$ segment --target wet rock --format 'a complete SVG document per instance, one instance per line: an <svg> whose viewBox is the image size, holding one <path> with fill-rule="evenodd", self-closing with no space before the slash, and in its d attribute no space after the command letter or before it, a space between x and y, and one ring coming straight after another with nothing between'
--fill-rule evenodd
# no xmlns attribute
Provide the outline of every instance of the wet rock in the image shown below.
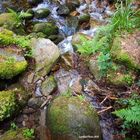
<svg viewBox="0 0 140 140"><path fill-rule="evenodd" d="M56 81L53 76L49 76L51 77L46 78L44 82L42 83L41 90L43 95L46 96L47 96L52 93L57 89L57 85Z"/></svg>
<svg viewBox="0 0 140 140"><path fill-rule="evenodd" d="M78 17L74 17L72 16L67 18L67 22L68 26L73 28L73 30L74 28L76 32L76 28L77 29L79 25L79 21Z"/></svg>
<svg viewBox="0 0 140 140"><path fill-rule="evenodd" d="M34 109L36 109L40 108L40 107L43 102L41 99L42 98L38 98L32 97L34 98L30 98L28 102L28 106Z"/></svg>
<svg viewBox="0 0 140 140"><path fill-rule="evenodd" d="M4 13L0 14L0 27L4 27L8 29L13 31L14 32L18 34L24 34L25 32L23 28L21 23L18 21L17 20L17 16L16 18L15 14L11 13Z"/></svg>
<svg viewBox="0 0 140 140"><path fill-rule="evenodd" d="M73 61L74 57L73 59L74 54L72 53L66 52L68 53L63 54L61 57L61 66L65 69L69 70L69 69L73 68L74 64L74 59Z"/></svg>
<svg viewBox="0 0 140 140"><path fill-rule="evenodd" d="M44 1L42 0L27 0L27 1L30 5L34 6Z"/></svg>
<svg viewBox="0 0 140 140"><path fill-rule="evenodd" d="M12 46L8 47L0 48L0 78L5 79L10 79L19 74L23 72L23 70L24 72L27 66L27 62L24 57L22 53L22 50L18 48L13 46L13 47Z"/></svg>
<svg viewBox="0 0 140 140"><path fill-rule="evenodd" d="M111 49L111 53L113 58L118 62L122 63L128 67L132 69L140 69L140 33L139 31L135 31L135 32L132 33L134 34L129 34L125 35L120 38L118 38L114 39L114 43Z"/></svg>
<svg viewBox="0 0 140 140"><path fill-rule="evenodd" d="M93 18L90 18L90 27L91 29L99 26L104 25L104 23L103 22Z"/></svg>
<svg viewBox="0 0 140 140"><path fill-rule="evenodd" d="M50 10L46 8L41 8L43 9L38 9L37 12L36 10L34 15L35 17L40 19L41 18L45 18L50 14Z"/></svg>
<svg viewBox="0 0 140 140"><path fill-rule="evenodd" d="M52 23L47 22L45 23L39 23L35 24L33 28L33 32L39 33L40 32L44 33L46 36L47 37L49 37L51 35L56 35L58 32L58 27L56 26Z"/></svg>
<svg viewBox="0 0 140 140"><path fill-rule="evenodd" d="M66 0L66 5L70 10L71 11L75 10L76 8L76 7L80 6L80 1L78 0Z"/></svg>
<svg viewBox="0 0 140 140"><path fill-rule="evenodd" d="M70 90L74 93L76 93L80 94L81 88L81 86L80 81L81 77L77 71L76 70L72 70L66 71L65 69L61 69L56 73L55 77L57 81L58 89L60 93L64 93L68 90Z"/></svg>
<svg viewBox="0 0 140 140"><path fill-rule="evenodd" d="M101 77L100 71L98 66L98 62L96 57L92 57L89 62L89 67L91 74L96 78L94 79L99 80Z"/></svg>
<svg viewBox="0 0 140 140"><path fill-rule="evenodd" d="M75 140L79 139L80 136L92 136L92 139L96 139L100 140L101 138L101 134L99 120L97 113L94 109L95 108L91 108L89 103L84 100L83 100L78 97L70 97L60 96L58 97L52 101L53 102L49 105L47 113L47 126L51 132L53 140L55 139L56 140L58 136L61 140L65 135L65 138L69 138L70 137Z"/></svg>
<svg viewBox="0 0 140 140"><path fill-rule="evenodd" d="M59 10L57 10L59 15L64 16L69 15L70 11L68 7L65 5L60 5L58 9Z"/></svg>
<svg viewBox="0 0 140 140"><path fill-rule="evenodd" d="M14 130L10 130L3 134L1 138L0 139L3 140L33 140L33 138L26 138L23 134L23 133L26 128L19 128L21 129Z"/></svg>
<svg viewBox="0 0 140 140"><path fill-rule="evenodd" d="M56 44L57 44L63 40L65 38L63 36L59 35L51 35L47 38L50 39L52 41Z"/></svg>
<svg viewBox="0 0 140 140"><path fill-rule="evenodd" d="M85 22L89 22L90 18L90 15L88 14L84 14L80 16L79 17L79 22L81 23Z"/></svg>
<svg viewBox="0 0 140 140"><path fill-rule="evenodd" d="M4 121L3 120L10 117L15 114L19 113L21 108L26 104L29 97L29 94L26 93L24 89L20 86L14 86L9 89L10 90L4 91L0 91L0 107L1 105L0 109L1 107L0 116L0 121Z"/></svg>
<svg viewBox="0 0 140 140"><path fill-rule="evenodd" d="M42 38L38 39L32 39L32 41L31 45L34 53L33 52L33 57L35 60L35 67L34 72L35 74L34 81L36 81L41 77L47 75L50 71L52 67L57 61L60 55L59 49L58 48L53 42L48 39L42 39L44 38L40 39Z"/></svg>
<svg viewBox="0 0 140 140"><path fill-rule="evenodd" d="M16 0L2 0L2 9L3 7L6 12L8 7L9 8L10 8L16 11L27 10L30 6L27 1L27 0L18 1Z"/></svg>

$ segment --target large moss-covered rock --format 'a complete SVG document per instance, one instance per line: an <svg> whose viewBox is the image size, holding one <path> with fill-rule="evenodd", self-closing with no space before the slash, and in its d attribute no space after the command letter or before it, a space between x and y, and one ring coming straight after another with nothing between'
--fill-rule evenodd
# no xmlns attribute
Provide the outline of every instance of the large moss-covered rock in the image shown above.
<svg viewBox="0 0 140 140"><path fill-rule="evenodd" d="M33 27L33 31L37 33L40 32L44 33L46 36L47 37L51 36L49 35L54 35L58 33L58 27L56 26L52 23L46 22L48 23L39 23L35 24L34 29Z"/></svg>
<svg viewBox="0 0 140 140"><path fill-rule="evenodd" d="M122 63L128 67L134 69L140 69L140 31L137 31L132 34L130 34L124 35L124 36L120 38L120 37L115 38L114 41L111 51L112 57L118 62Z"/></svg>
<svg viewBox="0 0 140 140"><path fill-rule="evenodd" d="M21 129L14 130L10 130L3 134L2 137L0 137L1 140L33 140L33 138L28 138L24 136L24 132L25 128L19 128Z"/></svg>
<svg viewBox="0 0 140 140"><path fill-rule="evenodd" d="M72 97L60 96L53 100L52 102L49 106L48 108L47 117L47 125L50 130L52 134L52 140L57 140L59 136L60 139L65 137L66 139L70 137L71 137L72 140L78 140L80 136L92 136L93 139L101 139L101 133L100 129L99 120L97 113L90 105L89 103L83 100L78 97Z"/></svg>
<svg viewBox="0 0 140 140"><path fill-rule="evenodd" d="M13 31L18 34L24 34L25 32L23 29L23 28L20 23L21 22L17 19L17 15L16 15L13 13L4 13L0 14L0 27L2 27L2 26L8 29Z"/></svg>
<svg viewBox="0 0 140 140"><path fill-rule="evenodd" d="M60 55L59 49L58 48L51 40L47 39L40 38L38 39L32 39L31 45L33 50L33 56L32 56L35 60L35 64L34 68L35 66L34 72L35 74L34 79L35 81L39 78L48 74L50 71L52 67L57 61Z"/></svg>
<svg viewBox="0 0 140 140"><path fill-rule="evenodd" d="M23 70L24 72L27 66L27 62L22 54L22 50L14 46L13 47L9 46L10 47L6 47L0 48L0 78L3 79L10 79L19 74L23 72Z"/></svg>
<svg viewBox="0 0 140 140"><path fill-rule="evenodd" d="M17 87L13 86L15 87L11 87L11 89L4 91L0 91L0 121L2 121L7 118L11 117L14 114L16 114L20 111L18 110L22 108L21 107L25 105L29 96L21 86L15 86Z"/></svg>
<svg viewBox="0 0 140 140"><path fill-rule="evenodd" d="M135 76L130 72L128 73L115 71L113 72L111 72L107 74L107 80L112 84L118 86L131 86L134 82Z"/></svg>
<svg viewBox="0 0 140 140"><path fill-rule="evenodd" d="M118 86L131 86L134 82L135 76L132 71L128 70L126 70L126 69L123 65L119 65L114 63L112 63L112 70L111 68L106 71L106 74L104 78L106 78L106 81L110 84ZM89 67L90 71L96 79L97 80L101 80L102 77L103 79L103 75L101 74L102 72L100 69L99 64L96 57L92 57L89 62Z"/></svg>

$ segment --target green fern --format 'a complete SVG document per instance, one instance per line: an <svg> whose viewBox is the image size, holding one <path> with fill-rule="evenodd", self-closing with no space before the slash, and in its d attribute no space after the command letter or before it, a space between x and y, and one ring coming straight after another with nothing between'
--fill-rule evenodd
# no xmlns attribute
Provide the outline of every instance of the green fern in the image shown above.
<svg viewBox="0 0 140 140"><path fill-rule="evenodd" d="M140 102L139 97L135 98L131 97L133 98L128 99L127 102L127 107L116 111L112 113L124 120L129 123L136 124L140 124Z"/></svg>

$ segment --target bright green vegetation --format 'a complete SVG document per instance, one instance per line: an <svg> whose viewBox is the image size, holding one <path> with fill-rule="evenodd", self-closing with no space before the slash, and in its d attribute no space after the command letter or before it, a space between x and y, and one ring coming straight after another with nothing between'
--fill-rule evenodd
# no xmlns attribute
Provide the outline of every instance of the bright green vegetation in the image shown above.
<svg viewBox="0 0 140 140"><path fill-rule="evenodd" d="M124 4L122 1L119 5L118 3L116 7L117 8L115 13L113 17L112 16L111 24L113 25L114 29L114 31L117 31L118 33L124 31L122 30L131 31L136 28L140 28L140 17L139 19L140 15L140 11L138 9L137 11L133 9L132 8L131 4L129 3L133 0L125 0Z"/></svg>
<svg viewBox="0 0 140 140"><path fill-rule="evenodd" d="M25 60L21 61L15 61L15 59L11 57L12 58L8 57L9 58L5 57L2 57L0 54L0 78L5 79L10 79L19 74L25 70L27 66L27 62Z"/></svg>
<svg viewBox="0 0 140 140"><path fill-rule="evenodd" d="M10 129L13 130L17 130L18 128L18 127L13 121L10 126Z"/></svg>
<svg viewBox="0 0 140 140"><path fill-rule="evenodd" d="M23 20L24 22L24 19L31 16L29 13L25 12L16 13L16 12L10 9L8 9L9 11L8 13L4 13L0 14L0 27L4 27L5 28L13 31L18 34L25 34Z"/></svg>
<svg viewBox="0 0 140 140"><path fill-rule="evenodd" d="M13 91L9 90L11 91L1 91L0 94L0 121L2 121L6 118L10 117L14 112L17 107L16 100L16 95Z"/></svg>
<svg viewBox="0 0 140 140"><path fill-rule="evenodd" d="M27 129L29 128L23 130L23 136L26 138L34 138L34 129Z"/></svg>
<svg viewBox="0 0 140 140"><path fill-rule="evenodd" d="M24 90L22 87L18 87L15 89L13 89L5 91L0 91L0 121L4 121L3 120L10 117L14 114L16 115L16 113L18 113L20 108L24 106L26 103L29 97L29 96Z"/></svg>
<svg viewBox="0 0 140 140"><path fill-rule="evenodd" d="M19 36L14 34L13 32L6 29L1 28L0 37L0 44L1 46L16 45L22 48L25 52L25 56L29 56L30 58L32 55L32 51L30 45L30 37L28 36Z"/></svg>
<svg viewBox="0 0 140 140"><path fill-rule="evenodd" d="M98 65L101 76L106 76L108 70L116 70L116 67L113 67L113 60L111 52L112 46L116 45L114 42L115 38L116 40L116 35L119 39L124 32L129 32L135 29L140 27L140 12L132 9L129 2L127 0L123 3L117 4L117 8L116 11L111 19L111 23L106 26L99 29L97 34L96 35L92 40L88 40L85 38L81 36L81 40L82 44L78 45L78 52L85 56L90 55L95 55L98 62ZM127 55L123 55L121 56L124 60L128 60L129 56ZM115 46L115 50L117 53L117 49ZM131 63L134 63L130 61L128 61Z"/></svg>
<svg viewBox="0 0 140 140"><path fill-rule="evenodd" d="M140 125L140 97L138 95L134 94L133 93L132 97L131 97L127 99L121 99L119 103L124 106L122 109L117 110L114 112L112 113L114 114L123 120L124 120L123 123L122 127L124 132L127 134L127 132L132 131L133 131L134 134L137 134L139 133ZM137 135L133 136L135 137Z"/></svg>
<svg viewBox="0 0 140 140"><path fill-rule="evenodd" d="M26 18L28 18L32 16L33 15L27 12L24 12L22 11L18 13L13 10L9 8L8 7L8 11L13 14L14 17L16 18L15 23L18 27L21 23L22 25L22 21Z"/></svg>
<svg viewBox="0 0 140 140"><path fill-rule="evenodd" d="M33 140L34 139L33 135L35 134L33 133L32 133L34 131L30 129L28 130L28 128L18 128L15 130L10 130L3 134L5 135L2 135L1 140ZM33 131L30 132L32 137L24 137L24 135L23 135L26 131Z"/></svg>

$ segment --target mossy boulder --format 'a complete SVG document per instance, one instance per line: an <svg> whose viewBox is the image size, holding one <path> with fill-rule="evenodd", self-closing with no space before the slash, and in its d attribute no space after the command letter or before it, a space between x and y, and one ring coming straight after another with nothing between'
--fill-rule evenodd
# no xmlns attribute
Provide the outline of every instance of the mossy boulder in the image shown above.
<svg viewBox="0 0 140 140"><path fill-rule="evenodd" d="M54 35L58 33L58 27L52 23L48 22L44 23L39 23L35 24L33 28L33 32L37 32L35 33L41 32L45 34L47 38L48 37L51 35Z"/></svg>
<svg viewBox="0 0 140 140"><path fill-rule="evenodd" d="M87 136L91 135L94 140L94 138L100 140L101 138L101 134L99 120L97 113L90 105L90 103L85 101L86 100L81 99L78 97L72 97L60 96L58 97L52 101L53 102L49 105L47 113L47 126L52 134L52 140L57 140L57 135L60 139L63 138L65 135L65 138L67 138L71 137L72 140L78 140L80 136Z"/></svg>
<svg viewBox="0 0 140 140"><path fill-rule="evenodd" d="M112 45L111 52L112 58L116 61L120 63L122 63L128 67L132 69L140 69L140 31L135 31L134 33L123 35L125 36L120 37L116 37L114 40L113 47Z"/></svg>
<svg viewBox="0 0 140 140"><path fill-rule="evenodd" d="M22 50L14 46L13 47L9 46L10 47L6 47L0 48L0 78L3 79L10 79L14 77L15 76L16 76L24 71L25 71L25 70L27 67L27 62L22 54Z"/></svg>
<svg viewBox="0 0 140 140"><path fill-rule="evenodd" d="M107 80L112 84L118 86L131 86L134 82L135 77L133 73L129 72L130 73L121 72L113 71L115 72L111 72L107 74Z"/></svg>
<svg viewBox="0 0 140 140"><path fill-rule="evenodd" d="M7 29L11 30L16 33L19 34L24 34L25 32L22 26L21 25L20 21L18 19L17 21L17 16L14 15L16 14L10 13L3 13L1 14L0 15L0 27L5 27Z"/></svg>
<svg viewBox="0 0 140 140"><path fill-rule="evenodd" d="M105 75L103 77L102 72L100 69L98 61L96 57L92 57L89 62L89 67L90 71L97 81L98 80L102 80L100 79L105 78L108 83L113 85L121 87L124 86L130 86L134 83L135 77L135 76L131 70L127 70L125 66L114 63L113 62L111 68L107 70Z"/></svg>
<svg viewBox="0 0 140 140"><path fill-rule="evenodd" d="M42 9L38 9L37 12L36 10L34 16L37 18L45 18L50 14L50 10L46 8L40 8Z"/></svg>
<svg viewBox="0 0 140 140"><path fill-rule="evenodd" d="M27 128L19 128L21 129L14 130L10 130L6 132L1 136L3 137L0 137L1 140L33 140L33 138L28 138L24 136L24 130Z"/></svg>
<svg viewBox="0 0 140 140"><path fill-rule="evenodd" d="M11 87L11 89L4 91L0 91L0 121L2 121L7 118L11 117L14 114L16 114L21 111L18 110L25 105L27 101L29 96L21 86L16 86L18 87Z"/></svg>

